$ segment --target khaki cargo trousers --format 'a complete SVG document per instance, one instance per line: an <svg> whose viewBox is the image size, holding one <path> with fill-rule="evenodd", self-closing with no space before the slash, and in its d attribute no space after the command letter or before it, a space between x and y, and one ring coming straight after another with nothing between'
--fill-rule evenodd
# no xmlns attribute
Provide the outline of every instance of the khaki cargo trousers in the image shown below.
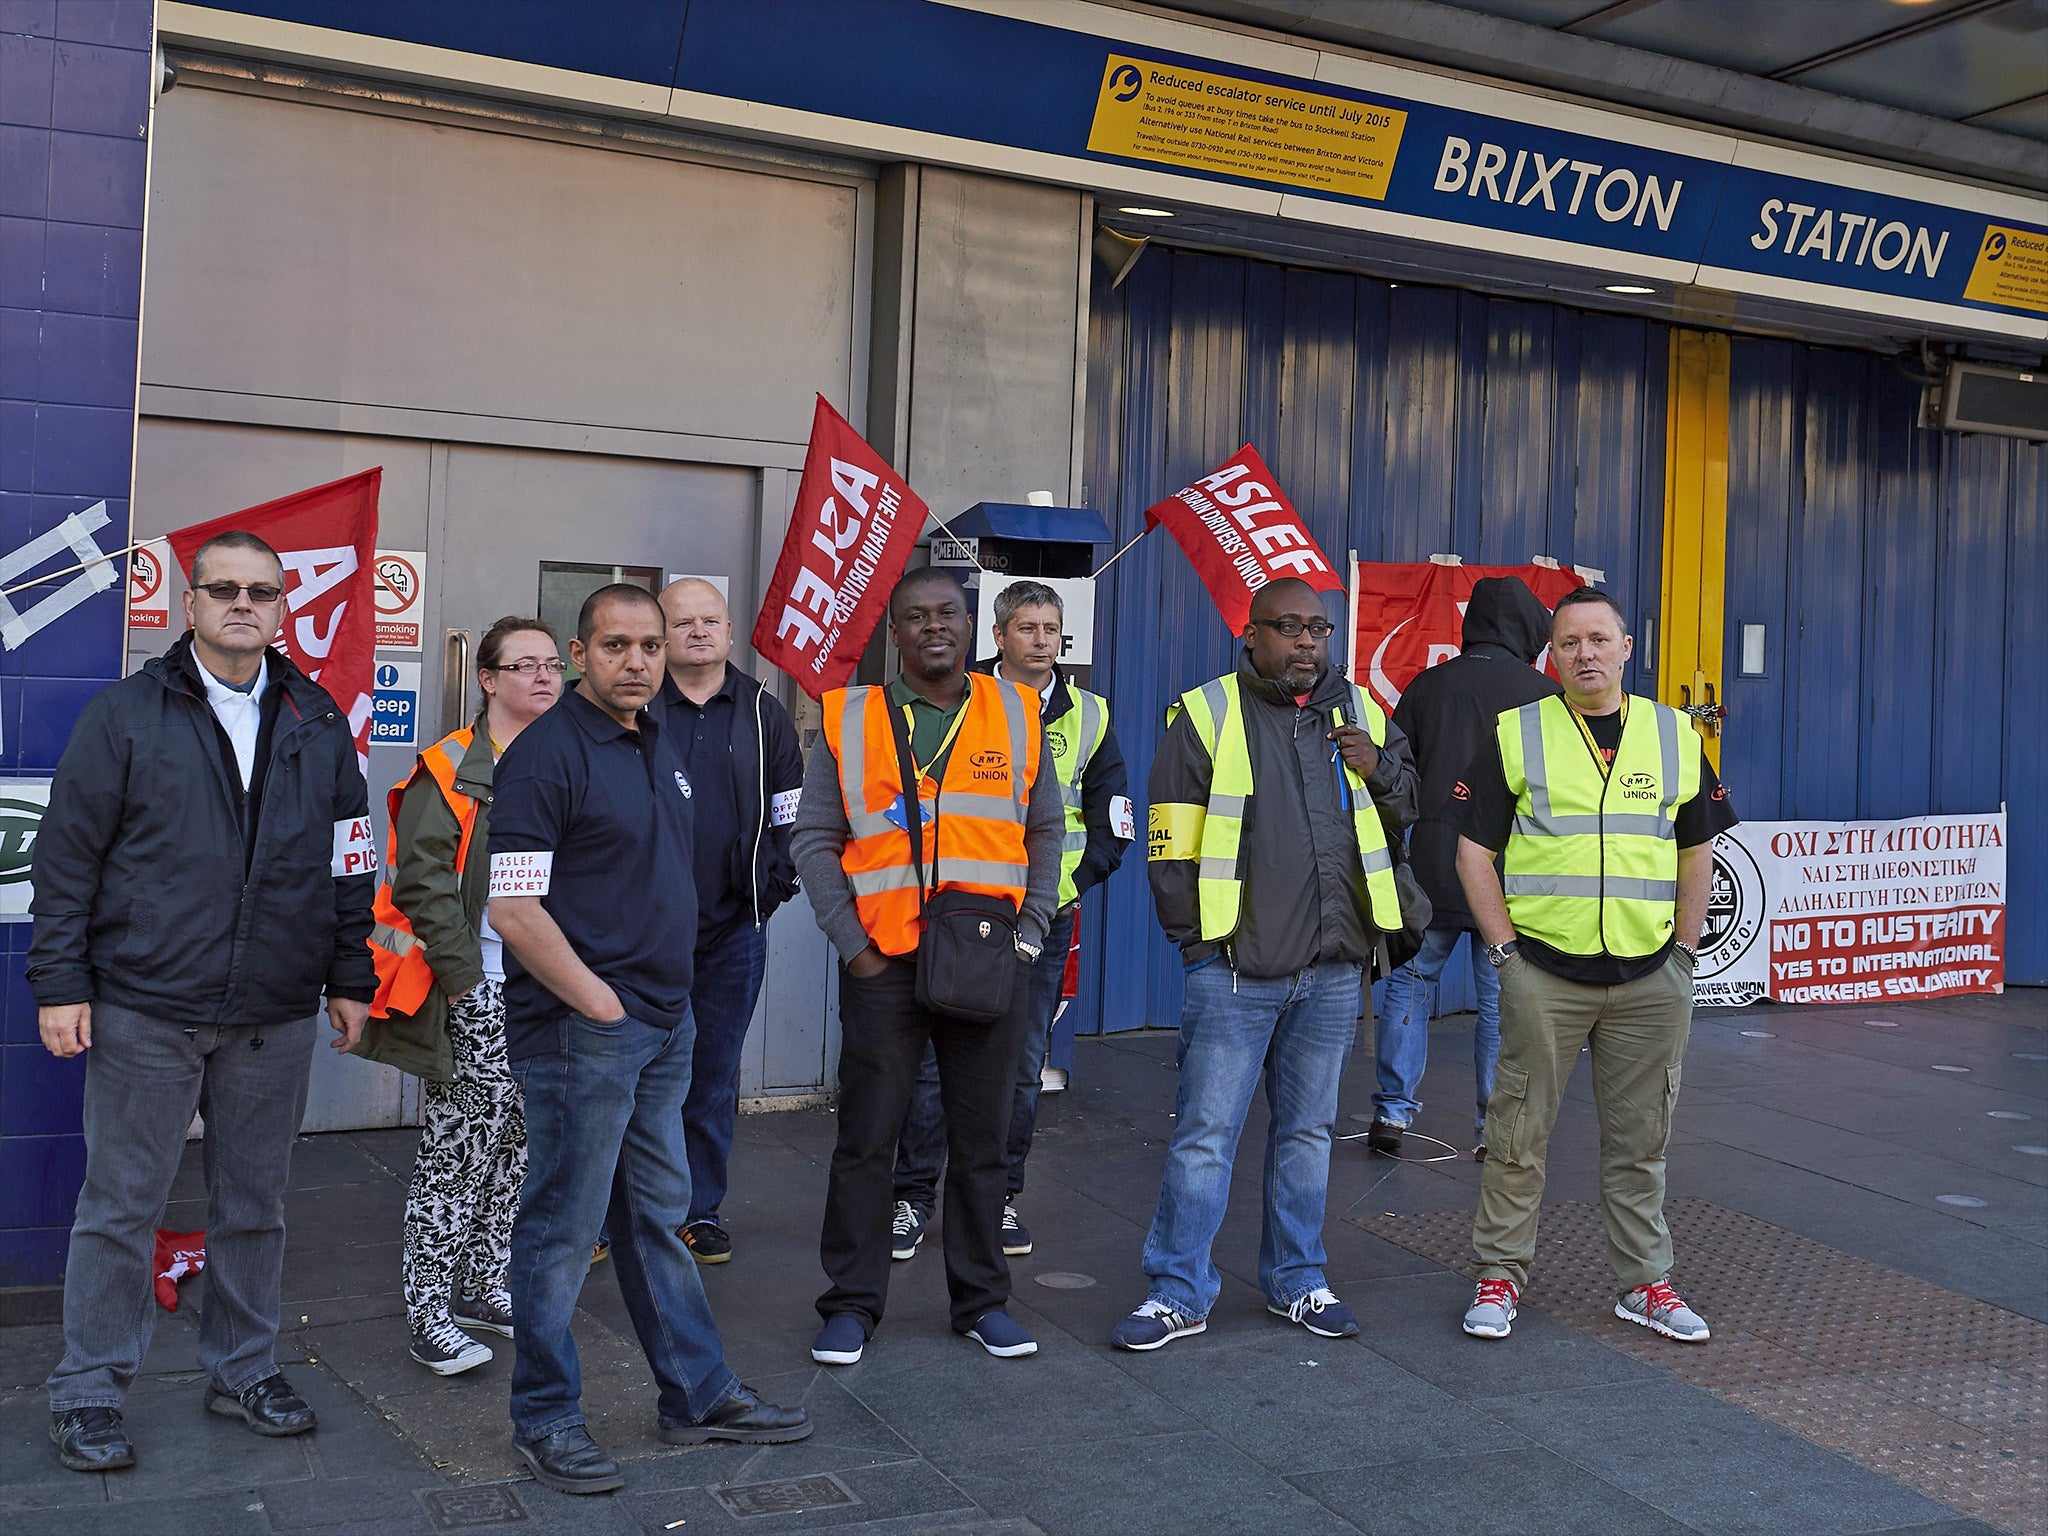
<svg viewBox="0 0 2048 1536"><path fill-rule="evenodd" d="M1500 970L1501 1051L1482 1136L1486 1149L1472 1243L1481 1278L1506 1278L1523 1289L1534 1257L1549 1138L1581 1045L1590 1045L1592 1078L1600 1130L1601 1200L1611 1264L1623 1291L1666 1278L1672 1265L1671 1239L1664 1218L1665 1154L1690 1024L1692 980L1688 964L1675 949L1663 967L1615 988L1560 979L1516 953Z"/></svg>

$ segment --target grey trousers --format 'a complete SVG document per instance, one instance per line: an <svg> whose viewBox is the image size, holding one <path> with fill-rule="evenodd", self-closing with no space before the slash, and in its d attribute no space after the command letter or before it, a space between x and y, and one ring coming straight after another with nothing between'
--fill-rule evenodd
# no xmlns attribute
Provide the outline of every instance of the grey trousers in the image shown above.
<svg viewBox="0 0 2048 1536"><path fill-rule="evenodd" d="M316 1019L281 1025L185 1028L105 1003L93 1004L84 1101L87 1168L70 1237L64 1296L65 1355L46 1381L53 1413L87 1406L120 1407L146 1353L157 1309L153 1293L154 1240L195 1109L205 1116L203 1162L208 1194L205 1290L197 1361L215 1385L234 1394L273 1374L285 1239L283 1207L292 1144L304 1113Z"/></svg>

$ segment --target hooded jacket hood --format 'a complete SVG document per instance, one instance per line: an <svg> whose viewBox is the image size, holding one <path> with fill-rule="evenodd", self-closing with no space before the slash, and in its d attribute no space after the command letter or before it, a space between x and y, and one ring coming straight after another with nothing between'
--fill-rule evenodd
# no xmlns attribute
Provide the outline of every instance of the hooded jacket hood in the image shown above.
<svg viewBox="0 0 2048 1536"><path fill-rule="evenodd" d="M1467 652L1480 645L1497 646L1524 663L1533 663L1548 642L1552 614L1519 576L1481 578L1474 586L1462 625L1462 647Z"/></svg>

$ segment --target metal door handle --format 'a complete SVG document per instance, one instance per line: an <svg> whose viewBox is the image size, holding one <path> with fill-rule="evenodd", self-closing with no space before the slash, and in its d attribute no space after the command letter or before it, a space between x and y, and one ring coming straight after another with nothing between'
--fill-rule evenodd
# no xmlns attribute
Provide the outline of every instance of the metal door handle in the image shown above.
<svg viewBox="0 0 2048 1536"><path fill-rule="evenodd" d="M445 632L444 653L444 673L442 683L442 714L440 736L446 736L468 723L467 694L469 671L470 632L465 629L450 629Z"/></svg>

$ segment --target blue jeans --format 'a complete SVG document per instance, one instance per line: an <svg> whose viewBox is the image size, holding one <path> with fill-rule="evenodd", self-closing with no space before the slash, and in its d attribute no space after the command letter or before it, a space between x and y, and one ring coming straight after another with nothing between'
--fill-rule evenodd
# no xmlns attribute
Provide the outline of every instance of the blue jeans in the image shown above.
<svg viewBox="0 0 2048 1536"><path fill-rule="evenodd" d="M1071 906L1054 915L1040 960L1019 970L1018 984L1025 989L1026 1033L1019 1060L1007 1146L1009 1165L1005 1204L1013 1202L1024 1186L1024 1172L1034 1133L1044 1064L1074 931L1075 909ZM894 1199L910 1203L929 1219L936 1207L938 1185L946 1157L947 1139L936 1055L927 1044L899 1137L894 1174Z"/></svg>
<svg viewBox="0 0 2048 1536"><path fill-rule="evenodd" d="M1277 979L1240 976L1219 958L1188 972L1180 1034L1177 1115L1158 1202L1142 1255L1151 1297L1192 1318L1206 1317L1221 1287L1210 1251L1225 1214L1236 1148L1253 1093L1263 1074L1270 1117L1264 1172L1264 1216L1258 1278L1269 1299L1286 1306L1325 1285L1323 1233L1331 1140L1341 1078L1362 1009L1361 967L1354 963L1323 963Z"/></svg>
<svg viewBox="0 0 2048 1536"><path fill-rule="evenodd" d="M528 1166L515 1227L508 1283L518 1324L510 1404L515 1438L526 1443L586 1421L580 1406L580 1367L570 1326L597 1237L610 1210L614 1268L627 1311L657 1382L660 1422L673 1425L697 1421L730 1395L738 1380L728 1367L696 1263L676 1232L686 1219L690 1196L680 1110L689 1086L695 1029L688 1017L673 1032L629 1018L609 1027L571 1015L558 1022L558 1049L512 1063L522 1082L528 1138Z"/></svg>
<svg viewBox="0 0 2048 1536"><path fill-rule="evenodd" d="M1426 932L1420 952L1388 979L1377 1027L1376 1069L1379 1090L1373 1096L1375 1118L1406 1127L1422 1107L1418 1095L1426 1065L1429 1028L1438 978L1460 939L1469 929L1431 926ZM1497 970L1486 960L1476 933L1472 939L1472 969L1477 1005L1473 1052L1476 1087L1475 1133L1483 1131L1484 1117L1493 1086L1500 1047L1500 984Z"/></svg>
<svg viewBox="0 0 2048 1536"><path fill-rule="evenodd" d="M728 1185L728 1168L736 1121L741 1052L761 988L765 965L765 927L742 922L696 954L691 1003L696 1032L690 1088L682 1109L691 1188L689 1222L717 1219Z"/></svg>

